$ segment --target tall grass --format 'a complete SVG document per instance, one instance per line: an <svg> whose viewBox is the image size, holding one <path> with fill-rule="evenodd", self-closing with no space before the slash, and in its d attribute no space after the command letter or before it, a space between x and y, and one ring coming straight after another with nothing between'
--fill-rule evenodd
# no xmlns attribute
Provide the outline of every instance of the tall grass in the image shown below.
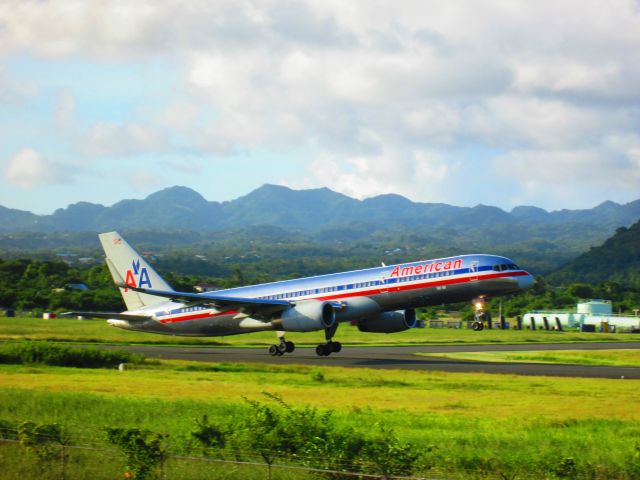
<svg viewBox="0 0 640 480"><path fill-rule="evenodd" d="M635 445L640 439L640 430L636 422L611 419L590 419L561 421L523 415L520 420L492 420L488 406L487 416L481 418L432 413L420 414L364 408L338 411L335 418L341 425L374 432L380 422L395 429L401 439L415 444L415 448L426 452L430 473L463 478L495 478L502 474L520 479L555 478L555 470L565 458L575 458L577 473L574 478L631 479L634 466ZM127 398L117 399L92 394L74 395L56 392L29 392L14 390L10 392L0 389L0 418L25 419L59 423L64 426L75 443L107 448L102 431L105 426L118 426L142 428L171 435L172 453L177 454L198 454L189 432L194 430L196 421L206 414L213 421L228 421L246 414L247 406L239 399L235 402L179 401L153 401Z"/></svg>
<svg viewBox="0 0 640 480"><path fill-rule="evenodd" d="M335 410L335 419L345 426L372 432L382 423L394 429L402 441L412 443L427 455L429 477L490 478L557 478L556 472L571 457L575 463L575 479L632 479L638 453L634 446L640 442L638 381L628 380L571 379L472 374L376 371L319 367L213 364L208 366L183 362L167 362L157 366L122 372L51 367L0 366L0 420L15 422L27 420L62 424L75 441L104 446L103 427L141 428L170 435L173 452L193 452L194 445L190 433L203 415L225 422L245 415L247 407L241 396L264 400L261 392L281 393L288 403Z"/></svg>

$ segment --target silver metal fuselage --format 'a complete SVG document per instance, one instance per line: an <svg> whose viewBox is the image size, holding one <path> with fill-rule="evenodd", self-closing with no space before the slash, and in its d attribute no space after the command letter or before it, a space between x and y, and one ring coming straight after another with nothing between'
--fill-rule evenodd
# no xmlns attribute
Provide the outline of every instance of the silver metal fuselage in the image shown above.
<svg viewBox="0 0 640 480"><path fill-rule="evenodd" d="M520 269L505 257L490 255L464 255L450 257L291 280L235 288L215 292L227 296L260 299L288 300L293 303L316 300L340 302L349 310L349 303L364 298L374 301L383 312L466 301L470 301L478 297L489 297L517 293L531 287L534 281L529 273ZM168 301L162 304L130 312L134 314L151 315L150 321L142 323L131 324L125 320L108 320L111 325L122 328L162 334L189 336L222 336L276 329L273 324L263 318L257 319L235 311L222 312L209 308ZM338 312L337 321L354 320L351 316L342 319Z"/></svg>

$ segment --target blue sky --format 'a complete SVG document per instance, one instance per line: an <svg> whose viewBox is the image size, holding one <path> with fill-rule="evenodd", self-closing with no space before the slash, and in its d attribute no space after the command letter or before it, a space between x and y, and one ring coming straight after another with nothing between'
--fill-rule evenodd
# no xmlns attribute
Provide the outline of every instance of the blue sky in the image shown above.
<svg viewBox="0 0 640 480"><path fill-rule="evenodd" d="M392 191L417 201L472 206L481 203L509 209L522 203L551 209L590 208L608 199L623 203L640 198L640 12L638 1L503 2L462 0L458 2L277 1L107 2L62 0L46 1L5 2L0 8L0 205L46 214L80 200L110 205L123 198L140 198L173 184L191 187L210 200L231 200L269 182L297 188L327 187L360 199Z"/></svg>

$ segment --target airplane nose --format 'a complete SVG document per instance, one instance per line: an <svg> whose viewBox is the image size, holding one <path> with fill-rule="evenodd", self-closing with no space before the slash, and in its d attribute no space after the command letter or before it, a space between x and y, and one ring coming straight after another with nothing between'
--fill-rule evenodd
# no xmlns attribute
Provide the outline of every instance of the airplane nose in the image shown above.
<svg viewBox="0 0 640 480"><path fill-rule="evenodd" d="M518 277L518 284L520 289L522 290L526 290L530 288L534 285L535 281L533 276L527 273L527 275L522 276Z"/></svg>

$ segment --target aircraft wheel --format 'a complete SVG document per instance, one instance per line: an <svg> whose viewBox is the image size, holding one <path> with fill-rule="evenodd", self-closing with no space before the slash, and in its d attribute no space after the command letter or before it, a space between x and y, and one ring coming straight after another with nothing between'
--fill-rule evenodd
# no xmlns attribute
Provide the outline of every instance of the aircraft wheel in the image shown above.
<svg viewBox="0 0 640 480"><path fill-rule="evenodd" d="M331 351L337 353L341 351L342 347L341 343L339 342L331 342L330 345Z"/></svg>
<svg viewBox="0 0 640 480"><path fill-rule="evenodd" d="M481 331L484 329L484 325L482 322L476 321L472 323L472 329L475 331Z"/></svg>
<svg viewBox="0 0 640 480"><path fill-rule="evenodd" d="M268 350L270 355L274 356L278 356L280 353L277 345L271 345Z"/></svg>
<svg viewBox="0 0 640 480"><path fill-rule="evenodd" d="M328 347L324 344L321 344L316 347L316 354L319 356L327 356L331 353Z"/></svg>
<svg viewBox="0 0 640 480"><path fill-rule="evenodd" d="M294 343L290 341L286 341L285 343L286 349L286 353L292 353L295 349L295 345Z"/></svg>

